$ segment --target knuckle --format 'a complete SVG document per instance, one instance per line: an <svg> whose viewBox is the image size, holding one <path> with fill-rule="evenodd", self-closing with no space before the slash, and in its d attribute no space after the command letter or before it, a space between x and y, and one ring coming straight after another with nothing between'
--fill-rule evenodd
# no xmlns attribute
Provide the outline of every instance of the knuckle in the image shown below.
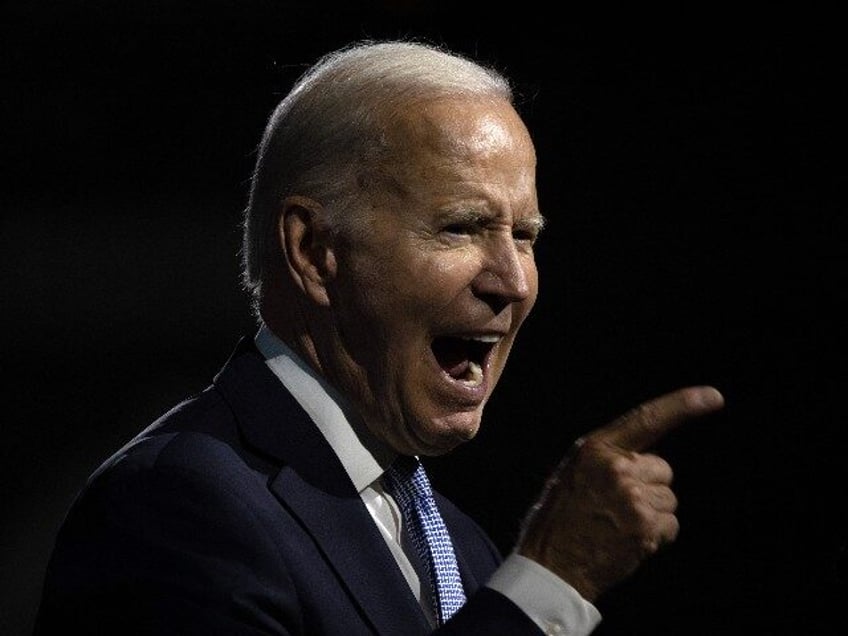
<svg viewBox="0 0 848 636"><path fill-rule="evenodd" d="M625 495L627 499L633 502L641 502L644 498L645 492L643 487L638 483L634 482L623 487Z"/></svg>
<svg viewBox="0 0 848 636"><path fill-rule="evenodd" d="M632 527L636 534L643 539L647 538L656 537L658 530L658 516L654 510L641 502L632 504Z"/></svg>
<svg viewBox="0 0 848 636"><path fill-rule="evenodd" d="M608 460L607 467L608 473L612 478L620 479L627 476L631 473L632 461L629 457L622 455L617 455Z"/></svg>
<svg viewBox="0 0 848 636"><path fill-rule="evenodd" d="M579 443L575 443L572 447L571 452L575 458L590 456L597 456L602 454L606 448L606 444L602 440L597 437L589 436L590 437L580 438Z"/></svg>
<svg viewBox="0 0 848 636"><path fill-rule="evenodd" d="M635 407L631 412L631 419L645 429L649 429L659 416L659 410L656 404L652 402L646 402Z"/></svg>

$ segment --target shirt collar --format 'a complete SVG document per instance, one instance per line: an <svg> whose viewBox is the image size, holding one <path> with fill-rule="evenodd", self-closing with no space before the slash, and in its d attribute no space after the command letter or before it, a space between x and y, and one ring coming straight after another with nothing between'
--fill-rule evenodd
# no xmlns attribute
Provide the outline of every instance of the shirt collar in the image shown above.
<svg viewBox="0 0 848 636"><path fill-rule="evenodd" d="M362 492L380 477L397 454L373 436L341 395L262 322L255 338L256 346L265 358L265 362L307 413L324 436L339 459L358 492Z"/></svg>

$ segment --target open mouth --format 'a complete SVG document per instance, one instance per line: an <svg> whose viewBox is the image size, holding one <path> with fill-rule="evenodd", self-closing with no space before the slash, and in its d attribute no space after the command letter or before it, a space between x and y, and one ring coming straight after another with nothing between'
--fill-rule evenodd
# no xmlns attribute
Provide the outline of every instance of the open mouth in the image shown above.
<svg viewBox="0 0 848 636"><path fill-rule="evenodd" d="M441 336L434 339L431 347L438 365L452 378L472 386L479 386L483 380L488 356L495 344L499 341L500 337L493 335L485 336Z"/></svg>

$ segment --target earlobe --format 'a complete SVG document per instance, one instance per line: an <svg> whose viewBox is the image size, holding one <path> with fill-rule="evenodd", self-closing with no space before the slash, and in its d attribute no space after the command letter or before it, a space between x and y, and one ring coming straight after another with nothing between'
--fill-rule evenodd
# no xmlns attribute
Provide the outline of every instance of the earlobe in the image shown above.
<svg viewBox="0 0 848 636"><path fill-rule="evenodd" d="M314 302L322 306L329 306L329 296L327 292L327 284L336 274L336 264L331 234L323 206L315 200L302 196L296 195L288 197L284 200L278 224L279 239L283 248L289 272L296 285Z"/></svg>

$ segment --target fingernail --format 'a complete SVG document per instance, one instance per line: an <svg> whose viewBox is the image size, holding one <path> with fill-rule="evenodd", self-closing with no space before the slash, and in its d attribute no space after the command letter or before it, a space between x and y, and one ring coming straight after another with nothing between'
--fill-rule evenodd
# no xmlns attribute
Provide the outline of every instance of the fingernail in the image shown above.
<svg viewBox="0 0 848 636"><path fill-rule="evenodd" d="M714 409L724 405L724 397L718 390L710 386L700 387L694 392L690 395L690 403L693 407L703 409Z"/></svg>

